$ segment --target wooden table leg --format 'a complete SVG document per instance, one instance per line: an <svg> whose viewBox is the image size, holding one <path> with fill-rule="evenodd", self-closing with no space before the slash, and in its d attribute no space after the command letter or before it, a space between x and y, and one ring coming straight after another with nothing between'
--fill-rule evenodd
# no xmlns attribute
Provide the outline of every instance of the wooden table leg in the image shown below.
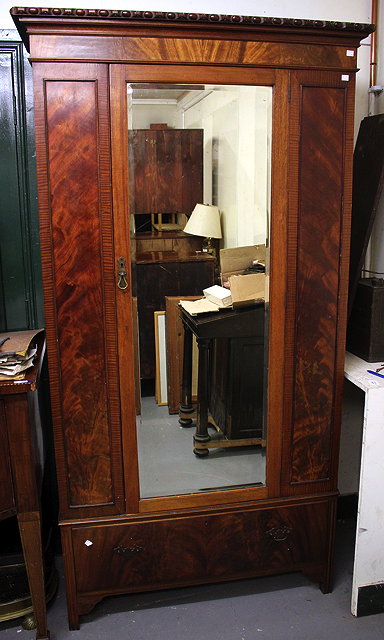
<svg viewBox="0 0 384 640"><path fill-rule="evenodd" d="M183 360L182 392L181 402L179 409L179 423L184 427L190 427L192 424L192 418L188 416L194 412L194 408L192 405L192 333L188 327L184 323L184 337Z"/></svg>
<svg viewBox="0 0 384 640"><path fill-rule="evenodd" d="M5 409L8 432L8 438L18 522L30 592L37 630L36 640L48 640L49 632L47 628L44 568L41 533L40 501L39 497L40 493L38 477L41 473L40 460L37 444L36 426L31 419L38 405L38 390L27 393L17 393L7 396Z"/></svg>
<svg viewBox="0 0 384 640"><path fill-rule="evenodd" d="M32 604L36 625L36 640L48 640L50 636L47 626L46 609L44 571L42 559L43 555L41 536L41 527L40 516L38 512L24 513L18 515L18 522L29 585Z"/></svg>
<svg viewBox="0 0 384 640"><path fill-rule="evenodd" d="M209 363L210 339L204 338L197 338L199 360L198 363L198 400L197 409L196 432L194 438L195 443L202 443L209 442L211 438L208 433L208 400L209 378ZM200 457L205 457L210 453L207 448L195 448L194 453Z"/></svg>

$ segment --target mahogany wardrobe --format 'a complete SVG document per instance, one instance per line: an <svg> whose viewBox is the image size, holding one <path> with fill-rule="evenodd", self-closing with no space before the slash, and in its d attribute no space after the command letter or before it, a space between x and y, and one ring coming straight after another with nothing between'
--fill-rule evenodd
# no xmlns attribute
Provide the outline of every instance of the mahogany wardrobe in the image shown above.
<svg viewBox="0 0 384 640"><path fill-rule="evenodd" d="M87 613L105 596L300 571L318 583L324 592L330 591L337 497L337 478L347 301L356 62L358 44L373 31L372 25L294 19L143 11L16 7L10 11L28 51L33 68L41 250L45 297L45 316L60 509L60 522L70 629L78 629L80 616ZM223 222L223 247L230 246L232 212L240 245L264 245L267 256L263 373L263 443L214 449L204 459L193 454L193 429L184 428L153 400L154 410L163 412L148 431L143 415L152 398L140 397L135 250L140 225L134 213L135 171L129 151L129 129L150 129L133 111L145 102L153 104L152 124L164 123L162 105L172 103L178 119L175 128L203 128L203 200L220 208ZM264 215L264 236L255 232L253 216ZM263 155L264 184L255 166ZM241 200L249 180L253 197ZM230 157L227 170L220 166L223 156ZM253 382L240 376L234 386ZM160 285L156 279L146 287L155 289Z"/></svg>

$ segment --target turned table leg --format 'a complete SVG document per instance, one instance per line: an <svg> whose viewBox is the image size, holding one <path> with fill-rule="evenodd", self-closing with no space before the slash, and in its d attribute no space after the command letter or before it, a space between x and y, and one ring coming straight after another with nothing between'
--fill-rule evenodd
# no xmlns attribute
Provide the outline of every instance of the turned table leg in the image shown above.
<svg viewBox="0 0 384 640"><path fill-rule="evenodd" d="M208 400L209 378L209 361L210 339L204 338L197 338L199 354L198 367L198 399L197 410L196 431L193 442L201 444L209 442L211 438L208 433ZM194 452L197 456L202 457L207 456L209 452L207 448L195 447Z"/></svg>
<svg viewBox="0 0 384 640"><path fill-rule="evenodd" d="M179 423L184 427L188 427L192 425L192 419L189 415L194 413L194 408L192 405L192 332L184 323L184 338L183 361L182 389L181 396L181 401L179 409Z"/></svg>

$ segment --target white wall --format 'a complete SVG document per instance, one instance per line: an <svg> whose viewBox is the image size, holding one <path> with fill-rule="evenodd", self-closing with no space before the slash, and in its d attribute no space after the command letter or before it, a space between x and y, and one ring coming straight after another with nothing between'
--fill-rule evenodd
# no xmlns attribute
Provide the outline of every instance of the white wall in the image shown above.
<svg viewBox="0 0 384 640"><path fill-rule="evenodd" d="M379 0L376 35L378 55L377 60L376 84L384 86L384 4L383 0ZM373 105L373 112L377 114L380 113L384 113L384 91L378 95Z"/></svg>
<svg viewBox="0 0 384 640"><path fill-rule="evenodd" d="M139 104L135 103L134 108L130 108L129 128L134 129L149 129L151 124L156 123L161 123L166 124L171 128L176 128L180 127L179 114L175 105L160 104L160 100L157 104L153 102L151 105L145 104Z"/></svg>
<svg viewBox="0 0 384 640"><path fill-rule="evenodd" d="M375 272L384 273L384 193L383 193L374 225L366 264L366 268ZM377 50L378 52L376 77L375 84L384 88L384 47L384 0L379 0L378 15L378 26L376 35L377 41ZM370 114L373 115L384 113L384 90L381 93L373 94L370 100Z"/></svg>
<svg viewBox="0 0 384 640"><path fill-rule="evenodd" d="M271 119L272 92L270 87L228 87L217 87L196 102L184 105L184 121L186 128L204 128L204 202L217 205L220 209L224 248L266 243L267 224L269 205L269 191Z"/></svg>

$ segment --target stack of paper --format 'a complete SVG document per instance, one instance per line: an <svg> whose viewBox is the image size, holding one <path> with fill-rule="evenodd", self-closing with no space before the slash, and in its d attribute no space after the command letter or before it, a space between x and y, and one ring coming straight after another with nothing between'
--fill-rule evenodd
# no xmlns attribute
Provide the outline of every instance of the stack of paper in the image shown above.
<svg viewBox="0 0 384 640"><path fill-rule="evenodd" d="M33 366L33 361L37 351L36 345L32 342L34 337L42 330L33 330L31 331L23 331L0 334L0 379L18 379L20 376L23 377L23 372Z"/></svg>
<svg viewBox="0 0 384 640"><path fill-rule="evenodd" d="M203 290L204 298L193 301L180 300L180 305L191 315L197 315L206 313L217 312L223 309L231 308L232 300L230 291L222 286L214 285Z"/></svg>
<svg viewBox="0 0 384 640"><path fill-rule="evenodd" d="M221 308L225 308L231 306L232 302L231 292L227 289L218 285L214 285L210 287L203 290L203 292L207 300L217 305Z"/></svg>
<svg viewBox="0 0 384 640"><path fill-rule="evenodd" d="M14 355L6 355L0 354L0 375L15 376L21 373L32 366L34 357L37 351L37 347L31 347L28 351L25 357Z"/></svg>
<svg viewBox="0 0 384 640"><path fill-rule="evenodd" d="M219 306L211 302L205 298L202 298L194 301L180 300L180 306L186 310L192 316L211 312L220 311Z"/></svg>

